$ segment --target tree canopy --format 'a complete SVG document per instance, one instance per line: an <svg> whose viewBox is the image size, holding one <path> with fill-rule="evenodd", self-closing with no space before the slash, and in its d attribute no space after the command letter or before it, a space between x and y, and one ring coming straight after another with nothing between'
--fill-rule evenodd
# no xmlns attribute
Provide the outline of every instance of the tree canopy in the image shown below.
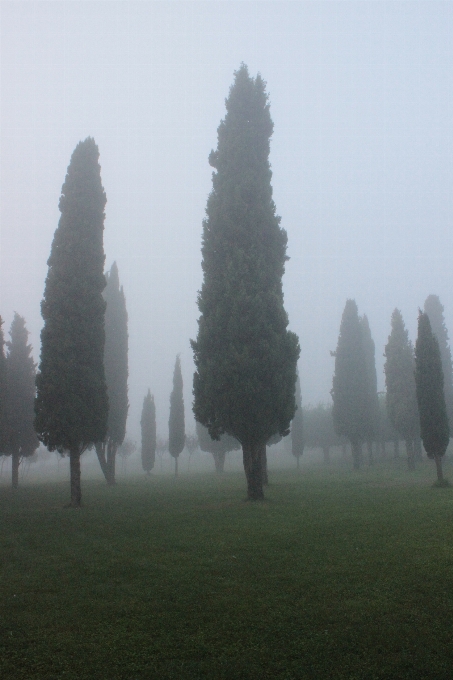
<svg viewBox="0 0 453 680"><path fill-rule="evenodd" d="M156 444L156 412L155 408L154 397L148 388L148 392L144 399L143 404L140 425L141 423L141 459L143 469L148 475L153 468L155 462Z"/></svg>
<svg viewBox="0 0 453 680"><path fill-rule="evenodd" d="M296 384L295 397L297 409L291 424L291 441L292 453L295 457L297 462L297 466L299 469L299 462L300 458L303 454L305 444L304 429L304 417L302 407L302 401L299 375L297 375Z"/></svg>
<svg viewBox="0 0 453 680"><path fill-rule="evenodd" d="M438 340L444 379L444 392L448 421L449 419L450 436L453 436L453 368L451 352L447 330L444 318L444 308L437 295L429 295L426 300L424 306L424 310L428 315L432 330Z"/></svg>
<svg viewBox="0 0 453 680"><path fill-rule="evenodd" d="M214 170L212 177L212 190L207 203L206 218L203 224L202 253L203 282L198 301L200 314L197 340L192 342L196 371L194 377L194 412L196 420L205 426L214 440L226 432L242 444L249 499L262 498L261 450L274 434L286 435L295 412L295 381L299 348L297 335L287 330L288 318L283 305L282 279L286 259L287 235L281 227L272 196L271 171L269 162L270 140L273 130L265 84L261 76L252 77L243 63L235 75L226 103L226 115L219 125L217 149L210 154L209 161Z"/></svg>
<svg viewBox="0 0 453 680"><path fill-rule="evenodd" d="M181 368L181 363L179 355L176 358L173 379L173 389L170 398L169 433L169 452L175 459L175 476L177 476L178 467L177 464L178 457L183 450L185 445L185 419L183 393L183 382Z"/></svg>
<svg viewBox="0 0 453 680"><path fill-rule="evenodd" d="M105 289L103 237L106 197L101 180L98 147L91 137L78 144L73 152L61 193L59 204L61 215L54 237L48 262L49 266L41 308L44 324L41 334L41 354L37 385L35 426L39 439L50 449L62 453L69 452L71 476L71 505L77 507L81 504L80 471L80 454L95 443L104 440L107 428L108 402L103 359L105 338L104 327L105 302L101 293Z"/></svg>

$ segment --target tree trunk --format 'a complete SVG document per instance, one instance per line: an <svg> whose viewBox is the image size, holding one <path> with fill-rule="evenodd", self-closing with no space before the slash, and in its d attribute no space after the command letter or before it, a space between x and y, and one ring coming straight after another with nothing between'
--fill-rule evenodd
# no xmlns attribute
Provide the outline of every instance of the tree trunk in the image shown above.
<svg viewBox="0 0 453 680"><path fill-rule="evenodd" d="M17 490L19 483L19 476L20 456L19 451L14 451L12 454L12 488Z"/></svg>
<svg viewBox="0 0 453 680"><path fill-rule="evenodd" d="M262 458L261 453L261 445L243 445L243 461L247 482L247 494L248 500L262 500L264 499L261 463Z"/></svg>
<svg viewBox="0 0 453 680"><path fill-rule="evenodd" d="M66 507L81 508L81 479L80 456L79 448L70 451L70 483L71 499L69 505Z"/></svg>
<svg viewBox="0 0 453 680"><path fill-rule="evenodd" d="M117 444L109 437L107 445L107 468L108 472L107 483L110 486L114 486L116 483L115 475L116 461Z"/></svg>
<svg viewBox="0 0 453 680"><path fill-rule="evenodd" d="M384 437L380 440L381 455L382 459L386 459L386 443Z"/></svg>
<svg viewBox="0 0 453 680"><path fill-rule="evenodd" d="M330 464L330 447L328 446L324 446L326 447L322 447L323 455L323 459L325 464Z"/></svg>
<svg viewBox="0 0 453 680"><path fill-rule="evenodd" d="M220 474L224 472L225 452L217 452L213 454L215 465L215 470L217 474Z"/></svg>
<svg viewBox="0 0 453 680"><path fill-rule="evenodd" d="M268 486L268 477L267 454L267 448L265 444L262 448L261 453L261 470L262 476L263 486Z"/></svg>
<svg viewBox="0 0 453 680"><path fill-rule="evenodd" d="M399 458L399 441L400 440L396 439L394 441L394 457L395 459Z"/></svg>
<svg viewBox="0 0 453 680"><path fill-rule="evenodd" d="M175 478L179 477L178 476L178 456L175 456Z"/></svg>
<svg viewBox="0 0 453 680"><path fill-rule="evenodd" d="M300 468L300 456L298 455L296 457L297 465L297 469L299 472Z"/></svg>
<svg viewBox="0 0 453 680"><path fill-rule="evenodd" d="M344 443L341 445L342 451L342 456L343 460L345 460L347 456L347 445L348 444Z"/></svg>
<svg viewBox="0 0 453 680"><path fill-rule="evenodd" d="M353 461L353 466L355 470L361 469L362 461L362 445L361 441L357 440L351 440L351 445Z"/></svg>
<svg viewBox="0 0 453 680"><path fill-rule="evenodd" d="M414 471L415 469L415 458L414 445L414 441L408 438L405 442L407 455L408 469L410 471Z"/></svg>
<svg viewBox="0 0 453 680"><path fill-rule="evenodd" d="M439 484L443 484L444 482L442 467L442 457L439 455L434 455L433 457L435 461L436 465L437 476Z"/></svg>

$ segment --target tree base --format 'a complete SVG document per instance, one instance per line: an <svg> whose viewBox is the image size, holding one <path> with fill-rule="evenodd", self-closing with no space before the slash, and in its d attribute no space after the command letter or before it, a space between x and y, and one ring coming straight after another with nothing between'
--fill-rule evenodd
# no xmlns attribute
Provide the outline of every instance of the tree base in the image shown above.
<svg viewBox="0 0 453 680"><path fill-rule="evenodd" d="M450 482L446 479L441 479L443 480L437 480L432 484L433 488L449 488L452 486Z"/></svg>

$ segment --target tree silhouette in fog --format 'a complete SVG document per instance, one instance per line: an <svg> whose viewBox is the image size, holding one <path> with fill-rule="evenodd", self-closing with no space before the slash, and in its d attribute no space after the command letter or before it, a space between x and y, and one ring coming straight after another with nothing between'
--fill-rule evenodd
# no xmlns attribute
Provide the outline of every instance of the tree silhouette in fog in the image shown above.
<svg viewBox="0 0 453 680"><path fill-rule="evenodd" d="M207 203L202 242L202 266L204 277L198 300L200 314L197 340L192 342L196 371L194 377L194 418L206 427L214 440L225 432L242 444L248 499L263 499L263 478L262 471L263 449L274 434L286 435L295 412L295 381L299 348L297 336L287 330L288 318L283 305L282 280L286 258L287 236L280 223L272 197L271 172L269 161L270 140L273 130L265 84L261 76L251 77L243 63L235 76L226 104L226 115L219 125L217 149L210 154L209 161L213 169L213 187Z"/></svg>

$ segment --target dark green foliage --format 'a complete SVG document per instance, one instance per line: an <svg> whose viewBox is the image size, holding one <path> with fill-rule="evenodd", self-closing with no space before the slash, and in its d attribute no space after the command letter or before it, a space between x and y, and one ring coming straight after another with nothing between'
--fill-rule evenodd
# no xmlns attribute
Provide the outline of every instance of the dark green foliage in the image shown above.
<svg viewBox="0 0 453 680"><path fill-rule="evenodd" d="M303 414L300 384L300 378L297 374L295 394L295 397L297 409L291 424L291 436L292 454L296 457L297 463L297 467L299 467L299 460L303 453L305 444L304 431L304 418Z"/></svg>
<svg viewBox="0 0 453 680"><path fill-rule="evenodd" d="M367 316L363 315L360 320L365 357L367 377L369 418L367 424L367 435L366 439L370 443L378 438L379 428L379 408L377 390L377 378L375 356L375 344L372 338L369 324Z"/></svg>
<svg viewBox="0 0 453 680"><path fill-rule="evenodd" d="M444 378L444 392L447 414L449 422L450 436L453 436L453 369L451 351L449 343L448 333L444 319L444 308L437 295L429 295L426 300L424 306L425 313L427 313L430 320L432 331L438 340Z"/></svg>
<svg viewBox="0 0 453 680"><path fill-rule="evenodd" d="M33 426L34 410L36 367L31 352L32 348L28 343L28 332L25 325L25 319L15 313L11 326L10 335L11 340L7 342L8 352L6 359L6 406L7 438L5 452L12 456L12 484L15 489L18 485L18 471L21 458L33 455L40 444Z"/></svg>
<svg viewBox="0 0 453 680"><path fill-rule="evenodd" d="M185 445L185 419L183 393L183 382L182 378L180 357L176 357L173 379L173 389L170 398L169 433L169 444L168 446L169 452L175 459L175 475L177 475L177 460Z"/></svg>
<svg viewBox="0 0 453 680"><path fill-rule="evenodd" d="M370 433L370 391L368 379L368 370L363 339L363 335L356 302L350 298L346 303L342 318L337 348L335 354L335 372L333 378L333 386L331 392L333 403L332 415L337 434L347 437L351 441L354 463L354 467L360 467L362 460L362 444Z"/></svg>
<svg viewBox="0 0 453 680"><path fill-rule="evenodd" d="M437 337L433 334L428 314L420 311L418 319L418 335L415 347L415 373L416 391L420 421L420 432L424 447L429 457L434 459L436 463L439 483L443 481L441 467L441 459L447 448L449 440L449 427L444 394L444 382L441 358Z"/></svg>
<svg viewBox="0 0 453 680"><path fill-rule="evenodd" d="M117 449L124 441L128 411L128 319L123 288L119 283L118 269L115 261L106 277L107 284L103 295L106 301L105 322L105 341L104 364L109 406L106 440L96 445L97 454L106 479L109 484L115 484L115 458Z"/></svg>
<svg viewBox="0 0 453 680"><path fill-rule="evenodd" d="M192 342L196 371L194 377L194 412L196 420L206 426L214 439L226 432L242 443L250 497L262 498L260 459L262 446L275 434L286 435L295 412L294 390L299 349L297 336L287 330L288 320L283 304L282 279L286 257L287 236L280 224L272 198L271 173L269 161L270 140L273 130L265 84L260 75L252 79L244 63L237 72L226 103L226 115L219 125L217 150L210 153L209 162L216 169L212 176L213 188L208 200L203 230L202 249L203 284L198 300L200 315L197 340Z"/></svg>
<svg viewBox="0 0 453 680"><path fill-rule="evenodd" d="M4 322L0 316L0 456L6 452L7 438L6 406L6 360L4 347L5 343L3 329L2 327Z"/></svg>
<svg viewBox="0 0 453 680"><path fill-rule="evenodd" d="M59 203L61 217L53 240L43 300L41 306L44 325L41 335L41 357L37 383L36 413L35 426L40 440L51 450L57 450L61 453L69 451L71 456L71 504L80 505L80 491L75 480L80 473L79 456L89 446L106 438L108 403L103 360L104 348L104 322L105 302L102 295L105 286L103 241L105 193L101 182L98 147L91 137L78 144L72 155Z"/></svg>
<svg viewBox="0 0 453 680"><path fill-rule="evenodd" d="M154 399L149 390L144 399L143 404L140 425L141 423L141 438L142 442L141 449L141 458L143 470L148 473L154 468L156 448L156 415Z"/></svg>
<svg viewBox="0 0 453 680"><path fill-rule="evenodd" d="M240 443L233 437L225 434L221 435L219 439L215 440L210 436L208 429L198 422L196 422L196 429L199 445L201 450L212 454L214 459L216 472L222 473L224 469L225 454L229 452L240 448Z"/></svg>
<svg viewBox="0 0 453 680"><path fill-rule="evenodd" d="M420 434L419 415L418 411L414 371L415 367L413 346L409 339L400 310L395 309L391 318L391 332L385 350L386 361L384 367L386 382L386 399L388 416L392 426L401 438L405 440L407 451L409 468L413 470L415 453L414 444Z"/></svg>

